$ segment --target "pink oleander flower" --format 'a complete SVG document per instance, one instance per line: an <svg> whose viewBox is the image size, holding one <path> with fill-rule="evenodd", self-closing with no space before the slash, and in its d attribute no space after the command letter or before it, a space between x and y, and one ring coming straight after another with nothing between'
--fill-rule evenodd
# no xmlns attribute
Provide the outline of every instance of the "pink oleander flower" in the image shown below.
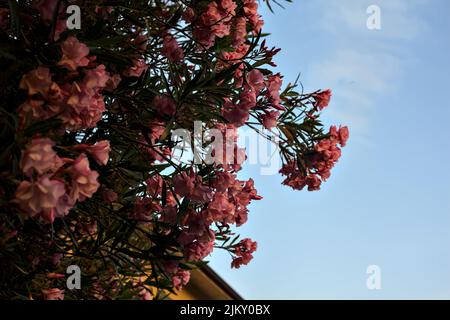
<svg viewBox="0 0 450 320"><path fill-rule="evenodd" d="M312 175L308 175L305 179L305 182L308 187L308 191L315 191L320 190L321 185L322 181L321 180L317 175L313 174L310 174Z"/></svg>
<svg viewBox="0 0 450 320"><path fill-rule="evenodd" d="M135 203L135 207L134 211L130 212L129 217L130 219L139 221L141 223L147 223L153 220L153 213L158 212L158 213L162 211L161 205L155 201L149 198L137 198Z"/></svg>
<svg viewBox="0 0 450 320"><path fill-rule="evenodd" d="M211 29L212 33L217 37L222 38L229 35L231 32L231 26L230 24L220 23L212 26Z"/></svg>
<svg viewBox="0 0 450 320"><path fill-rule="evenodd" d="M215 189L219 192L223 192L235 183L236 179L236 175L225 171L226 172L217 172L212 184Z"/></svg>
<svg viewBox="0 0 450 320"><path fill-rule="evenodd" d="M163 43L162 54L170 61L175 63L178 62L182 61L184 57L184 53L182 48L179 45L176 39L171 36L166 36L164 39Z"/></svg>
<svg viewBox="0 0 450 320"><path fill-rule="evenodd" d="M247 75L247 80L249 84L254 90L257 93L265 87L264 77L262 73L258 70L256 69L252 69Z"/></svg>
<svg viewBox="0 0 450 320"><path fill-rule="evenodd" d="M235 9L237 8L237 4L232 0L219 0L220 7L226 12L226 14L233 16L235 15Z"/></svg>
<svg viewBox="0 0 450 320"><path fill-rule="evenodd" d="M99 165L106 165L109 159L109 154L111 150L110 143L110 142L106 140L103 140L98 142L93 145L86 148L86 150L94 159Z"/></svg>
<svg viewBox="0 0 450 320"><path fill-rule="evenodd" d="M258 5L256 1L254 0L244 0L244 12L253 28L253 32L257 34L260 30L264 23L263 20L261 20L259 15L257 11L258 9Z"/></svg>
<svg viewBox="0 0 450 320"><path fill-rule="evenodd" d="M48 222L52 223L55 217L62 217L67 213L60 210L59 204L63 199L66 192L64 183L58 180L51 180L49 175L43 175L33 182L23 181L19 184L15 194L15 200L24 213L31 217L40 216Z"/></svg>
<svg viewBox="0 0 450 320"><path fill-rule="evenodd" d="M239 268L243 265L247 265L253 258L252 252L253 253L256 251L257 247L257 243L247 238L242 240L235 246L234 251L235 257L232 262L232 268Z"/></svg>
<svg viewBox="0 0 450 320"><path fill-rule="evenodd" d="M271 129L277 126L277 120L280 115L281 114L277 111L269 111L261 116L262 123L265 128L270 130Z"/></svg>
<svg viewBox="0 0 450 320"><path fill-rule="evenodd" d="M340 127L338 132L339 136L340 145L343 147L345 147L349 137L349 130L347 126L343 126L345 127Z"/></svg>
<svg viewBox="0 0 450 320"><path fill-rule="evenodd" d="M195 178L191 176L188 176L186 172L182 172L181 174L177 174L173 179L173 183L175 191L178 195L183 196L189 196L193 193L195 185Z"/></svg>
<svg viewBox="0 0 450 320"><path fill-rule="evenodd" d="M175 274L173 275L172 279L172 283L175 289L179 291L180 290L186 285L187 285L190 279L190 272L185 270L180 270Z"/></svg>
<svg viewBox="0 0 450 320"><path fill-rule="evenodd" d="M69 168L72 180L71 198L79 201L83 201L87 198L90 198L98 190L99 186L97 179L99 175L97 172L90 169L89 163L88 159L85 154L81 154L73 163L71 167Z"/></svg>
<svg viewBox="0 0 450 320"><path fill-rule="evenodd" d="M51 140L47 138L36 138L31 140L31 144L23 151L21 161L21 166L22 170L27 177L32 177L34 171L40 175L50 172L54 172L60 168L63 164L63 162L52 148L56 144Z"/></svg>
<svg viewBox="0 0 450 320"><path fill-rule="evenodd" d="M229 200L228 196L223 193L217 192L214 196L213 200L209 203L208 208L208 212L211 217L214 221L229 223L234 222L234 217L235 207Z"/></svg>
<svg viewBox="0 0 450 320"><path fill-rule="evenodd" d="M50 288L52 289L42 290L42 292L44 300L64 300L64 290L61 290L57 288Z"/></svg>
<svg viewBox="0 0 450 320"><path fill-rule="evenodd" d="M23 76L20 82L19 87L22 89L28 90L28 95L33 95L38 93L44 96L46 95L52 84L52 81L49 69L45 67L39 66L38 68L29 72Z"/></svg>
<svg viewBox="0 0 450 320"><path fill-rule="evenodd" d="M201 16L201 22L206 26L212 26L218 23L222 18L219 7L215 1L209 3L206 10Z"/></svg>
<svg viewBox="0 0 450 320"><path fill-rule="evenodd" d="M329 89L315 93L313 96L314 100L315 98L314 106L320 110L322 110L326 107L327 107L330 101L332 95L332 91Z"/></svg>
<svg viewBox="0 0 450 320"><path fill-rule="evenodd" d="M83 80L83 85L84 83L85 88L95 90L97 90L101 88L105 88L107 85L109 80L111 79L109 74L106 70L106 68L104 65L100 65L93 69L85 70L85 76Z"/></svg>
<svg viewBox="0 0 450 320"><path fill-rule="evenodd" d="M229 123L234 125L237 127L239 127L245 124L248 120L250 115L249 114L249 110L246 108L242 107L242 105L236 105L231 102L226 102L223 107L223 111L222 112L224 117Z"/></svg>
<svg viewBox="0 0 450 320"><path fill-rule="evenodd" d="M232 26L232 44L234 48L236 48L245 43L247 35L247 22L245 18L243 17L238 17L234 19L234 22Z"/></svg>
<svg viewBox="0 0 450 320"><path fill-rule="evenodd" d="M68 97L66 102L68 106L60 116L66 126L67 129L72 130L78 130L84 128L94 128L99 120L100 121L102 114L105 110L105 105L103 97L98 91L87 87L83 84L78 85L76 82L64 89L68 92Z"/></svg>
<svg viewBox="0 0 450 320"><path fill-rule="evenodd" d="M214 45L215 40L215 36L214 34L209 27L201 26L195 26L193 32L193 37L203 46L208 49Z"/></svg>
<svg viewBox="0 0 450 320"><path fill-rule="evenodd" d="M159 95L154 98L153 103L152 105L154 110L159 113L165 115L172 116L175 114L176 110L176 104L174 100L164 95Z"/></svg>
<svg viewBox="0 0 450 320"><path fill-rule="evenodd" d="M84 67L89 64L89 60L87 57L89 53L89 48L85 44L80 42L76 37L70 35L64 42L61 46L62 51L63 55L61 60L58 63L58 65L62 66L72 71L76 71L78 67Z"/></svg>
<svg viewBox="0 0 450 320"><path fill-rule="evenodd" d="M271 101L273 107L280 110L284 110L284 109L280 104L281 100L279 94L282 83L282 80L279 74L274 74L276 75L269 76L268 80L266 84L266 85Z"/></svg>
<svg viewBox="0 0 450 320"><path fill-rule="evenodd" d="M208 241L197 241L190 244L185 248L184 255L186 261L199 261L203 259L207 256L213 251L214 247L214 238Z"/></svg>
<svg viewBox="0 0 450 320"><path fill-rule="evenodd" d="M256 97L256 93L251 87L247 86L245 86L239 97L239 107L244 109L249 110L255 107L257 101Z"/></svg>
<svg viewBox="0 0 450 320"><path fill-rule="evenodd" d="M206 185L202 184L201 178L197 183L190 197L191 200L200 203L207 203L211 201L213 197L213 192L211 188Z"/></svg>

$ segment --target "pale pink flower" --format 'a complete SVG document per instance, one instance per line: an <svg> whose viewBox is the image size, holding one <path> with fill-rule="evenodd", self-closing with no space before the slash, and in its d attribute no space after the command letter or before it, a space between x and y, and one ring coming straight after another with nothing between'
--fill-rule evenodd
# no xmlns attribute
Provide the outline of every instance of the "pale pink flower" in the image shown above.
<svg viewBox="0 0 450 320"><path fill-rule="evenodd" d="M190 244L185 248L184 253L184 257L186 261L199 261L203 259L207 256L213 251L214 247L214 237L212 240L208 241L197 241Z"/></svg>
<svg viewBox="0 0 450 320"><path fill-rule="evenodd" d="M347 126L343 126L345 127L340 127L339 132L338 131L339 135L340 143L342 147L345 147L349 137L349 130Z"/></svg>
<svg viewBox="0 0 450 320"><path fill-rule="evenodd" d="M21 80L19 86L22 89L28 90L28 95L33 95L39 93L44 96L50 88L52 81L49 69L45 67L39 66L38 68L31 71L24 75Z"/></svg>
<svg viewBox="0 0 450 320"><path fill-rule="evenodd" d="M172 283L175 289L176 290L180 290L186 285L187 285L190 279L190 272L185 270L179 270L172 278Z"/></svg>
<svg viewBox="0 0 450 320"><path fill-rule="evenodd" d="M85 154L81 154L73 163L71 167L69 168L71 173L72 183L71 198L73 199L82 201L86 199L91 197L98 190L99 186L97 179L99 175L97 172L90 169L89 162Z"/></svg>
<svg viewBox="0 0 450 320"><path fill-rule="evenodd" d="M61 181L55 180L51 180L49 175L40 176L35 182L23 181L21 182L18 187L15 194L15 200L19 205L19 206L28 216L33 217L40 215L49 222L52 223L55 217L60 217L64 215L64 213L58 211L57 207L60 200L65 194L65 185Z"/></svg>
<svg viewBox="0 0 450 320"><path fill-rule="evenodd" d="M216 24L211 27L211 30L216 37L222 38L229 35L231 31L231 26L230 24L222 23L218 23L220 24Z"/></svg>
<svg viewBox="0 0 450 320"><path fill-rule="evenodd" d="M248 109L240 107L242 106L240 105L236 105L230 102L228 102L224 104L223 109L223 115L226 120L231 124L235 125L237 127L244 125L249 118L249 113Z"/></svg>
<svg viewBox="0 0 450 320"><path fill-rule="evenodd" d="M89 60L87 57L89 53L89 48L85 44L80 42L76 37L70 35L64 42L61 46L62 51L63 55L61 60L57 64L70 70L74 71L79 67L84 67L89 64Z"/></svg>
<svg viewBox="0 0 450 320"><path fill-rule="evenodd" d="M305 180L306 183L308 187L308 191L313 191L320 190L320 187L322 182L318 176L316 175L308 175Z"/></svg>
<svg viewBox="0 0 450 320"><path fill-rule="evenodd" d="M204 25L208 26L212 26L218 22L222 19L222 16L219 10L217 3L214 1L209 3L206 10L201 16L201 21Z"/></svg>
<svg viewBox="0 0 450 320"><path fill-rule="evenodd" d="M40 176L41 175L48 172L55 172L63 163L56 153L53 149L55 143L51 140L47 138L36 138L31 140L31 144L23 151L21 161L21 167L24 173L29 177L33 176L33 172L37 172Z"/></svg>
<svg viewBox="0 0 450 320"><path fill-rule="evenodd" d="M98 91L86 87L84 84L80 85L74 83L68 88L66 88L69 96L66 103L70 108L65 108L64 113L60 116L68 130L78 130L84 128L93 128L101 118L102 114L105 110L105 106L103 96Z"/></svg>
<svg viewBox="0 0 450 320"><path fill-rule="evenodd" d="M240 268L241 265L246 265L253 259L253 255L252 254L256 251L257 247L257 243L248 238L241 240L235 247L234 251L235 257L232 262L232 268Z"/></svg>
<svg viewBox="0 0 450 320"><path fill-rule="evenodd" d="M223 222L231 222L233 221L232 217L234 216L235 207L229 200L227 195L223 193L217 192L214 196L213 200L209 203L208 208L208 212L214 221Z"/></svg>
<svg viewBox="0 0 450 320"><path fill-rule="evenodd" d="M261 116L262 123L265 128L270 130L271 129L277 126L277 120L280 115L281 114L277 111L270 111Z"/></svg>
<svg viewBox="0 0 450 320"><path fill-rule="evenodd" d="M245 43L247 34L247 22L245 18L243 17L239 17L235 19L234 18L234 23L232 27L232 37L233 41L232 43L235 48Z"/></svg>
<svg viewBox="0 0 450 320"><path fill-rule="evenodd" d="M85 88L90 89L95 89L95 90L106 87L109 80L110 80L110 76L108 72L107 73L106 68L103 64L98 66L94 69L90 69L85 71L85 76L83 80L83 85L84 83Z"/></svg>
<svg viewBox="0 0 450 320"><path fill-rule="evenodd" d="M258 70L256 69L252 69L247 75L247 80L249 84L254 90L256 92L258 92L265 87L264 78L263 74Z"/></svg>
<svg viewBox="0 0 450 320"><path fill-rule="evenodd" d="M282 80L279 74L274 74L276 75L269 76L266 86L269 94L269 96L271 99L272 106L277 109L284 110L284 109L280 104L280 98L279 93L281 88L282 82Z"/></svg>
<svg viewBox="0 0 450 320"><path fill-rule="evenodd" d="M332 91L329 89L315 93L313 96L314 100L315 98L314 106L318 108L319 110L323 110L326 106L327 107L330 101L332 95Z"/></svg>
<svg viewBox="0 0 450 320"><path fill-rule="evenodd" d="M201 26L196 26L193 31L193 35L196 40L202 45L206 48L209 48L214 45L215 37L214 32L213 34L211 30L209 27Z"/></svg>
<svg viewBox="0 0 450 320"><path fill-rule="evenodd" d="M191 200L201 203L206 203L210 202L213 196L213 193L211 188L203 184L202 185L201 179L196 185L190 197Z"/></svg>
<svg viewBox="0 0 450 320"><path fill-rule="evenodd" d="M103 140L98 142L93 145L86 148L86 150L95 160L99 165L106 165L109 159L109 154L111 150L110 146L110 142L106 140Z"/></svg>
<svg viewBox="0 0 450 320"><path fill-rule="evenodd" d="M247 86L245 86L239 97L239 107L244 109L249 110L255 107L257 102L256 96L256 92L251 87Z"/></svg>

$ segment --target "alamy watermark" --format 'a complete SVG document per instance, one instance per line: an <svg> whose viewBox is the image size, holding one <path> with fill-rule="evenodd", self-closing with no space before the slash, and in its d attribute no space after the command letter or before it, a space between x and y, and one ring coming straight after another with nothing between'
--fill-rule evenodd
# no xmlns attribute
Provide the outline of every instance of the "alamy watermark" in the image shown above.
<svg viewBox="0 0 450 320"><path fill-rule="evenodd" d="M369 275L366 281L366 285L367 289L372 290L381 290L381 268L377 265L369 265L367 268L366 273Z"/></svg>
<svg viewBox="0 0 450 320"><path fill-rule="evenodd" d="M263 136L251 129L246 128L242 128L237 131L234 129L227 129L223 130L215 128L207 129L202 122L196 121L194 124L194 132L184 129L179 129L173 130L171 134L172 140L175 144L172 161L177 161L181 163L216 165L237 164L244 164L259 165L261 175L276 175L281 166L281 159L279 155L279 143L275 135L268 136Z"/></svg>
<svg viewBox="0 0 450 320"><path fill-rule="evenodd" d="M367 7L366 13L369 15L366 22L366 25L369 30L381 30L381 9L378 5L374 5L374 4Z"/></svg>

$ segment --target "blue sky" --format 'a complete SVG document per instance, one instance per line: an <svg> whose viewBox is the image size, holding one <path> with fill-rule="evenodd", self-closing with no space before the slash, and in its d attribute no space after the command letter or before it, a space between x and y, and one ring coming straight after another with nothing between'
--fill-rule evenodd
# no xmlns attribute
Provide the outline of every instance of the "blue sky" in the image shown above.
<svg viewBox="0 0 450 320"><path fill-rule="evenodd" d="M332 176L320 192L293 191L281 185L281 176L261 176L258 166L250 165L240 173L242 178L253 177L258 190L265 198L252 204L249 222L237 231L258 241L259 249L250 265L231 271L229 255L215 252L210 259L212 267L247 299L450 299L450 124L450 108L448 99L450 67L450 22L448 15L450 4L447 0L294 0L293 4L286 3L286 10L277 7L274 15L264 8L265 31L271 33L269 44L282 48L276 59L279 71L285 75L285 83L294 80L299 72L305 89L332 88L334 93L332 103L323 115L326 123L349 125L351 138ZM368 265L377 265L381 268L382 290L368 290L366 286ZM367 8L372 3L381 8L381 30L370 30L366 28Z"/></svg>

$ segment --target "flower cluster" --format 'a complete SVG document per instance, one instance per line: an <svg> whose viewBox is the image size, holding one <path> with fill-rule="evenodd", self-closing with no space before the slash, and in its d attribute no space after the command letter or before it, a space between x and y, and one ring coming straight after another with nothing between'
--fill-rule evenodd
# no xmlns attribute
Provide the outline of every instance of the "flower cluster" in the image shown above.
<svg viewBox="0 0 450 320"><path fill-rule="evenodd" d="M37 216L49 223L53 223L54 219L64 217L76 203L91 197L99 189L98 173L90 168L89 161L85 153L81 153L76 159L60 158L53 148L56 144L48 138L35 138L23 152L21 160L21 168L27 179L21 182L16 191L15 200L25 214L31 217ZM108 141L101 141L92 146L75 146L79 149L83 149L93 157L101 165L106 165L110 149Z"/></svg>
<svg viewBox="0 0 450 320"><path fill-rule="evenodd" d="M57 65L71 73L65 74L64 81L54 82L49 67L40 66L24 75L21 80L20 87L28 92L28 100L19 106L19 113L21 121L24 126L33 121L40 121L52 118L58 118L63 122L66 129L73 131L88 128L94 128L105 110L104 98L100 92L111 83L111 78L104 65L95 63L95 57L88 57L89 49L86 45L78 41L74 36L70 36L61 45L62 56Z"/></svg>
<svg viewBox="0 0 450 320"><path fill-rule="evenodd" d="M349 136L349 131L347 127L341 127L337 130L336 126L331 126L328 137L321 140L314 146L314 150L305 157L305 167L299 167L296 160L292 160L283 166L280 173L288 177L282 183L296 190L301 190L306 186L308 186L308 190L311 191L320 190L322 182L327 180L331 174L331 170L335 165L341 156L341 150L338 145L345 146Z"/></svg>
<svg viewBox="0 0 450 320"><path fill-rule="evenodd" d="M263 24L263 22L257 12L258 6L256 0L244 0L242 7L238 8L237 3L232 0L219 0L215 1L211 1L203 12L197 13L192 8L188 8L184 14L185 20L193 24L193 35L200 44L206 48L209 48L213 46L217 38L223 38L232 34L232 46L237 47L246 41L247 31L247 24L250 24L253 33L257 35Z"/></svg>
<svg viewBox="0 0 450 320"><path fill-rule="evenodd" d="M163 293L181 290L190 280L190 271L202 264L204 259L216 249L224 249L232 255L232 268L238 268L252 261L257 244L246 237L243 241L235 232L251 218L249 207L253 201L262 199L255 188L253 179L242 180L239 172L245 164L246 150L238 145L239 128L247 126L271 141L279 141L280 153L284 164L280 172L287 177L283 183L296 189L318 190L339 158L349 136L347 127L333 127L325 134L319 119L320 113L330 102L331 90L302 93L295 92L297 84L285 83L282 74L270 71L276 67L273 59L280 49L270 48L261 40L263 23L256 0L147 1L133 0L133 5L101 0L32 0L0 5L0 37L5 78L1 76L0 133L5 147L0 150L0 269L0 298L26 297L48 299L164 299ZM75 264L82 269L86 285L75 293L64 289L65 267ZM176 151L185 148L175 134L179 128L188 132L199 158L185 161L176 157ZM66 6L74 4L81 8L82 29L68 30ZM198 121L204 130L200 137L195 134Z"/></svg>
<svg viewBox="0 0 450 320"><path fill-rule="evenodd" d="M252 252L253 253L256 251L257 247L257 243L248 238L241 240L239 243L234 246L232 253L234 254L234 258L232 262L232 267L235 268L239 268L243 265L247 265L253 258Z"/></svg>
<svg viewBox="0 0 450 320"><path fill-rule="evenodd" d="M244 125L249 119L251 110L256 108L262 111L260 116L263 126L268 129L272 129L276 126L278 118L280 114L277 110L285 110L280 103L280 98L279 94L282 84L282 80L279 74L268 76L267 80L259 70L253 69L248 73L244 84L239 96L234 101L227 99L223 107L223 115L229 122L237 127Z"/></svg>

